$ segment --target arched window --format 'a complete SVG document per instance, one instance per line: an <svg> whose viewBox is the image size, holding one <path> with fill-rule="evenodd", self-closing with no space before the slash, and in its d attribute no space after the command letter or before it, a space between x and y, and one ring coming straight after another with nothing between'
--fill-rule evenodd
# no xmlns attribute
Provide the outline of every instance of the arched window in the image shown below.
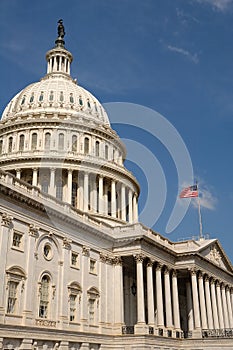
<svg viewBox="0 0 233 350"><path fill-rule="evenodd" d="M23 151L24 149L24 143L25 137L22 133L22 135L20 135L19 144L19 151Z"/></svg>
<svg viewBox="0 0 233 350"><path fill-rule="evenodd" d="M31 144L31 149L33 150L37 149L37 133L33 133L32 135Z"/></svg>
<svg viewBox="0 0 233 350"><path fill-rule="evenodd" d="M49 97L49 101L51 101L52 102L54 98L54 95L53 91L51 91Z"/></svg>
<svg viewBox="0 0 233 350"><path fill-rule="evenodd" d="M34 100L34 93L32 93L32 94L29 101L31 104Z"/></svg>
<svg viewBox="0 0 233 350"><path fill-rule="evenodd" d="M47 318L48 316L49 300L50 294L49 296L50 288L50 280L49 276L45 275L44 275L41 280L41 284L39 293L39 317L42 318Z"/></svg>
<svg viewBox="0 0 233 350"><path fill-rule="evenodd" d="M108 159L108 145L105 145L105 159Z"/></svg>
<svg viewBox="0 0 233 350"><path fill-rule="evenodd" d="M80 95L79 99L79 103L82 107L83 104L83 101Z"/></svg>
<svg viewBox="0 0 233 350"><path fill-rule="evenodd" d="M24 105L26 98L26 96L24 94L22 101L21 100L21 105Z"/></svg>
<svg viewBox="0 0 233 350"><path fill-rule="evenodd" d="M44 98L44 93L42 91L39 97L39 101L42 102Z"/></svg>
<svg viewBox="0 0 233 350"><path fill-rule="evenodd" d="M60 133L58 139L58 149L60 150L64 150L64 134L62 133Z"/></svg>
<svg viewBox="0 0 233 350"><path fill-rule="evenodd" d="M46 150L50 149L51 135L51 134L47 132L45 135L45 149L48 149Z"/></svg>
<svg viewBox="0 0 233 350"><path fill-rule="evenodd" d="M88 108L91 108L91 105L89 100L87 100L87 104Z"/></svg>
<svg viewBox="0 0 233 350"><path fill-rule="evenodd" d="M12 267L6 271L7 275L8 282L8 286L7 291L8 289L7 302L7 308L6 312L10 314L17 314L20 312L19 308L20 306L19 299L21 295L20 290L24 287L25 275L24 270L23 272L21 268L14 266Z"/></svg>
<svg viewBox="0 0 233 350"><path fill-rule="evenodd" d="M100 149L100 142L98 141L96 141L95 148L95 156L98 157L99 157L100 153L99 151Z"/></svg>
<svg viewBox="0 0 233 350"><path fill-rule="evenodd" d="M77 137L78 136L74 135L72 137L72 151L75 152L77 151Z"/></svg>
<svg viewBox="0 0 233 350"><path fill-rule="evenodd" d="M8 153L11 153L12 152L13 142L13 137L9 137L8 144Z"/></svg>
<svg viewBox="0 0 233 350"><path fill-rule="evenodd" d="M70 95L70 103L74 104L72 103L74 103L74 98L72 92Z"/></svg>
<svg viewBox="0 0 233 350"><path fill-rule="evenodd" d="M63 90L62 92L61 90L60 95L60 102L63 102L64 100Z"/></svg>
<svg viewBox="0 0 233 350"><path fill-rule="evenodd" d="M88 154L89 152L89 138L85 137L84 142L84 154Z"/></svg>

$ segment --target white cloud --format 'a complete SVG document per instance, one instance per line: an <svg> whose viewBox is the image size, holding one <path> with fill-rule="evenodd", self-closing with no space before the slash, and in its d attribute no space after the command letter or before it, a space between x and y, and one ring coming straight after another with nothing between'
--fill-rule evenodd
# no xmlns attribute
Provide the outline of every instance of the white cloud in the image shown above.
<svg viewBox="0 0 233 350"><path fill-rule="evenodd" d="M192 54L192 53L182 48L170 45L168 45L167 48L169 50L180 54L185 56L194 63L197 64L199 63L199 58L197 54L197 53Z"/></svg>
<svg viewBox="0 0 233 350"><path fill-rule="evenodd" d="M216 9L220 11L225 11L229 6L230 5L233 3L233 0L194 0L200 3L206 3L212 5L213 8Z"/></svg>

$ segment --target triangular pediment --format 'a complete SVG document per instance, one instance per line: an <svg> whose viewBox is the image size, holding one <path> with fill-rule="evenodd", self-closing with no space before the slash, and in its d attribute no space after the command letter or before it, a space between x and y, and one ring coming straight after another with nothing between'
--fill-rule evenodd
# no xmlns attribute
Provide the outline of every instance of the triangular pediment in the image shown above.
<svg viewBox="0 0 233 350"><path fill-rule="evenodd" d="M203 256L209 260L213 263L222 268L230 272L233 272L233 268L231 263L223 249L220 244L218 240L214 240L216 241L212 242L206 246L201 249L200 249L199 253Z"/></svg>

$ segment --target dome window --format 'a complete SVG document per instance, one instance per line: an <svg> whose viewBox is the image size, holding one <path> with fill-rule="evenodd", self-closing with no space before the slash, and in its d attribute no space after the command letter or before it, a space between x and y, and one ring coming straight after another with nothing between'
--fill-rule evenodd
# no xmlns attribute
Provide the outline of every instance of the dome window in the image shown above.
<svg viewBox="0 0 233 350"><path fill-rule="evenodd" d="M88 99L87 104L88 108L91 108L91 105L89 100Z"/></svg>
<svg viewBox="0 0 233 350"><path fill-rule="evenodd" d="M25 104L25 100L26 98L24 94L22 101L21 100L21 105L24 105Z"/></svg>
<svg viewBox="0 0 233 350"><path fill-rule="evenodd" d="M82 107L83 105L83 101L80 95L79 99L79 103Z"/></svg>
<svg viewBox="0 0 233 350"><path fill-rule="evenodd" d="M32 136L31 145L31 149L34 150L37 148L37 133L33 133Z"/></svg>
<svg viewBox="0 0 233 350"><path fill-rule="evenodd" d="M64 134L62 133L59 134L58 143L58 149L60 150L64 150Z"/></svg>
<svg viewBox="0 0 233 350"><path fill-rule="evenodd" d="M34 93L32 93L32 94L29 101L31 104L34 100Z"/></svg>
<svg viewBox="0 0 233 350"><path fill-rule="evenodd" d="M49 101L53 101L54 97L54 95L53 91L51 91L49 97Z"/></svg>
<svg viewBox="0 0 233 350"><path fill-rule="evenodd" d="M0 140L0 154L2 154L3 146L3 140Z"/></svg>
<svg viewBox="0 0 233 350"><path fill-rule="evenodd" d="M72 92L70 95L70 103L74 104L72 103L74 103L74 98Z"/></svg>
<svg viewBox="0 0 233 350"><path fill-rule="evenodd" d="M44 98L44 93L42 91L39 97L39 101L42 102Z"/></svg>
<svg viewBox="0 0 233 350"><path fill-rule="evenodd" d="M24 146L25 136L24 135L20 135L19 144L19 151L23 151L24 150Z"/></svg>
<svg viewBox="0 0 233 350"><path fill-rule="evenodd" d="M96 102L94 102L95 110L97 112L98 112Z"/></svg>
<svg viewBox="0 0 233 350"><path fill-rule="evenodd" d="M109 146L105 145L105 158L107 161L108 157L108 147Z"/></svg>
<svg viewBox="0 0 233 350"><path fill-rule="evenodd" d="M12 151L13 141L13 137L9 137L8 144L8 153L11 153Z"/></svg>
<svg viewBox="0 0 233 350"><path fill-rule="evenodd" d="M62 90L60 93L60 102L63 102L64 100L64 96Z"/></svg>
<svg viewBox="0 0 233 350"><path fill-rule="evenodd" d="M96 141L95 147L96 145L95 150L95 156L98 157L99 157L99 156L100 142L98 141Z"/></svg>
<svg viewBox="0 0 233 350"><path fill-rule="evenodd" d="M85 137L84 142L84 154L88 154L89 152L89 138Z"/></svg>
<svg viewBox="0 0 233 350"><path fill-rule="evenodd" d="M74 135L72 137L72 151L75 152L77 151L77 137L78 136Z"/></svg>
<svg viewBox="0 0 233 350"><path fill-rule="evenodd" d="M49 150L50 149L51 135L50 133L46 133L45 136L45 149Z"/></svg>

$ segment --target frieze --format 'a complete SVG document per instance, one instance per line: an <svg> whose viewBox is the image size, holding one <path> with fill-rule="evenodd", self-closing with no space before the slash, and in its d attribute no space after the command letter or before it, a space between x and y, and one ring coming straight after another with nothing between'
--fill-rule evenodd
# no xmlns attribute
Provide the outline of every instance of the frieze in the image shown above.
<svg viewBox="0 0 233 350"><path fill-rule="evenodd" d="M43 319L44 320L40 319L38 319L36 320L36 324L37 326L52 327L56 327L56 321L47 320Z"/></svg>

